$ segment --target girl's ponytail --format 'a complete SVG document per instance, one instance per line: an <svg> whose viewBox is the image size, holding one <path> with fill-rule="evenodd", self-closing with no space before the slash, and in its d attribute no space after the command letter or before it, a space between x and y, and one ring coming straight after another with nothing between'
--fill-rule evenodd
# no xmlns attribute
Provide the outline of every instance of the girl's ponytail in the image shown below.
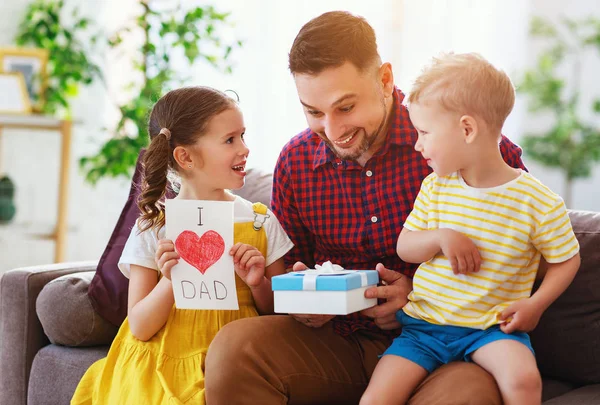
<svg viewBox="0 0 600 405"><path fill-rule="evenodd" d="M153 137L144 155L143 164L144 174L142 184L142 188L138 202L138 206L141 212L139 220L139 229L142 231L152 228L158 229L165 224L164 210L162 201L166 192L168 179L169 163L171 157L172 149L170 145L171 141L171 131L167 128L162 128L158 135Z"/></svg>

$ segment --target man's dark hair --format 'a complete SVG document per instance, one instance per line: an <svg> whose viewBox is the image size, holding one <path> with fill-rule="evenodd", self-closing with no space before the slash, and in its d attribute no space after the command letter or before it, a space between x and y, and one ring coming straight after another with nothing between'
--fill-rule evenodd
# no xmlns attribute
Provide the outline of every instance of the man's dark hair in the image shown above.
<svg viewBox="0 0 600 405"><path fill-rule="evenodd" d="M311 20L302 27L295 39L289 54L289 68L292 74L317 74L328 68L338 67L349 61L362 73L376 61L380 62L374 30L364 18L344 11L331 11L323 14Z"/></svg>

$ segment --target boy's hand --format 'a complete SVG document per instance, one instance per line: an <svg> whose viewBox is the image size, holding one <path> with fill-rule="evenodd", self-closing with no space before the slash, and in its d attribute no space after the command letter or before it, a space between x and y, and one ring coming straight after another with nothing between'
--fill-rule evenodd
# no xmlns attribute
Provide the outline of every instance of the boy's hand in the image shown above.
<svg viewBox="0 0 600 405"><path fill-rule="evenodd" d="M532 298L526 298L513 303L498 315L499 320L506 321L500 325L502 331L508 334L518 331L525 332L529 332L536 327L543 312L536 303L530 299Z"/></svg>
<svg viewBox="0 0 600 405"><path fill-rule="evenodd" d="M361 313L366 316L373 318L375 323L383 330L389 330L399 328L400 324L396 318L396 314L408 301L408 294L413 290L412 280L401 274L395 271L387 269L380 263L375 267L379 274L380 279L384 285L382 286L368 288L365 292L365 298L376 298L385 299L386 302L364 310Z"/></svg>
<svg viewBox="0 0 600 405"><path fill-rule="evenodd" d="M240 243L236 243L231 249L229 253L233 258L235 271L238 275L250 288L257 287L263 282L265 275L265 259L261 252L256 247L246 244Z"/></svg>
<svg viewBox="0 0 600 405"><path fill-rule="evenodd" d="M472 240L463 234L451 229L444 228L439 230L441 231L440 247L443 253L450 261L454 274L466 274L472 272L479 272L481 261L481 257L476 246Z"/></svg>
<svg viewBox="0 0 600 405"><path fill-rule="evenodd" d="M157 250L155 254L155 261L159 269L163 275L165 277L169 280L171 280L171 271L172 267L178 263L180 257L178 253L175 251L175 247L173 241L168 239L162 239L158 241L158 245Z"/></svg>

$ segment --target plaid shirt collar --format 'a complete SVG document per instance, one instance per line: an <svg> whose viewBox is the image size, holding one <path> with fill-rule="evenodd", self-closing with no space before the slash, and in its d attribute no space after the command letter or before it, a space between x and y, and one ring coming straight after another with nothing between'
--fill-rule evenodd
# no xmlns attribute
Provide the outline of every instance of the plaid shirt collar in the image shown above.
<svg viewBox="0 0 600 405"><path fill-rule="evenodd" d="M393 104L391 116L388 119L390 123L399 122L401 125L390 125L387 135L387 142L384 143L382 148L375 153L375 156L384 155L392 144L400 146L411 146L415 144L416 140L416 132L413 127L406 110L406 106L402 105L405 95L399 88L395 87L393 93ZM315 151L313 161L312 169L315 170L321 166L329 162L334 162L338 164L342 164L342 159L336 156L334 152L329 147L315 132L311 131L311 135L319 138L320 142ZM350 162L358 166L357 162Z"/></svg>

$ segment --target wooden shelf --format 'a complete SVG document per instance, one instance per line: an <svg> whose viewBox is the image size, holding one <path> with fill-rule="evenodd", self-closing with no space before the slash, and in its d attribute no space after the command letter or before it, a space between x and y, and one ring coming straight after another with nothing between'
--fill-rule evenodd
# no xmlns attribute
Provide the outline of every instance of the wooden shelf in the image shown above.
<svg viewBox="0 0 600 405"><path fill-rule="evenodd" d="M52 117L34 114L28 115L14 115L0 114L0 143L3 129L25 129L58 131L61 135L61 148L59 172L58 199L57 219L56 225L52 230L40 233L38 236L44 239L50 239L55 241L54 261L58 263L65 260L67 225L68 195L69 175L69 163L71 143L72 122L69 120L62 120ZM12 226L8 224L8 229ZM0 175L2 171L0 167Z"/></svg>

